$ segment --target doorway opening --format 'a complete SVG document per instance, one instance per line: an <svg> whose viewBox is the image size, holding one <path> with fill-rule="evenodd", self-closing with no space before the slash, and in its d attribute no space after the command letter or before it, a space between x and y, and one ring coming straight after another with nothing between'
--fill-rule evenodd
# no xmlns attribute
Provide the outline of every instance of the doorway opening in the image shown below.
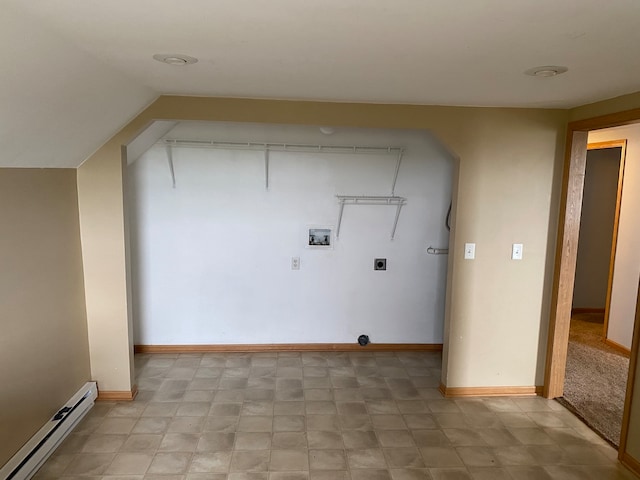
<svg viewBox="0 0 640 480"><path fill-rule="evenodd" d="M625 181L636 176L629 173L640 167L640 162L634 160L630 145L636 145L622 129L631 129L640 136L640 110L634 110L573 122L568 125L564 171L561 199L554 281L552 293L552 308L549 329L544 395L549 399L563 396L573 295L585 170L586 170L587 146L592 134L616 127L620 127L614 138L628 138L626 154ZM640 196L635 193L638 188L625 188L631 193L629 201L621 200L620 227L616 241L616 261L611 296L611 311L607 328L609 339L619 331L610 325L613 318L613 304L616 294L616 277L620 278L621 291L630 292L623 303L627 309L624 331L628 334L630 354L629 367L621 428L618 457L624 464L637 471L637 463L627 451L627 440L630 430L630 414L632 403L638 355L639 324L638 317L638 282L640 270L640 256L635 254L634 230L637 222L625 222L625 204L629 217L633 219L635 201L640 200ZM627 252L624 262L620 262L622 248Z"/></svg>
<svg viewBox="0 0 640 480"><path fill-rule="evenodd" d="M611 316L611 303L624 172L626 139L588 143L578 247L563 398L558 399L617 449L619 443L628 371L628 350L608 338L608 321ZM615 309L613 319L615 324L620 321L619 307ZM592 132L591 138L599 132Z"/></svg>

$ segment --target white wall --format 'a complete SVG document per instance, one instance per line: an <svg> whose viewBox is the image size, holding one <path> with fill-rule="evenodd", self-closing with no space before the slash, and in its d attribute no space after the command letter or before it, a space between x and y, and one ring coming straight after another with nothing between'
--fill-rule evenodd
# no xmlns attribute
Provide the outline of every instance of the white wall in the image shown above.
<svg viewBox="0 0 640 480"><path fill-rule="evenodd" d="M637 243L640 238L640 222L638 222L638 213L640 209L640 125L627 126L590 132L588 141L592 143L610 140L627 139L626 157L616 253L613 280L609 322L607 338L629 349L631 345L637 295L637 288L640 275L640 251L637 247Z"/></svg>
<svg viewBox="0 0 640 480"><path fill-rule="evenodd" d="M136 344L200 344L354 342L362 332L378 343L442 343L447 256L427 255L427 246L447 247L448 235L444 222L451 195L452 162L436 141L423 132L408 131L340 129L332 136L321 135L316 127L185 123L179 125L166 137L239 141L395 146L406 147L395 193L407 197L393 242L389 237L395 213L395 207L346 206L340 237L328 251L305 248L307 225L336 225L338 207L335 194L389 195L396 161L396 156L270 153L270 191L264 187L264 155L260 152L178 148L174 152L177 189L172 189L165 148L156 145L128 168L131 222L135 333ZM388 258L387 272L372 271L375 256ZM290 270L293 256L301 257L301 270Z"/></svg>

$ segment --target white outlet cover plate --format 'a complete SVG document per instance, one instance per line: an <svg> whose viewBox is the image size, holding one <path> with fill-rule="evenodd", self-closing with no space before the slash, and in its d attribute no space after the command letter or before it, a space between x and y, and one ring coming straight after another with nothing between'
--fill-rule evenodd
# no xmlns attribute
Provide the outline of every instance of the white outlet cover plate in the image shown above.
<svg viewBox="0 0 640 480"><path fill-rule="evenodd" d="M522 260L523 256L523 244L518 244L514 243L512 246L512 254L511 258L514 260Z"/></svg>
<svg viewBox="0 0 640 480"><path fill-rule="evenodd" d="M464 258L467 259L474 259L475 257L475 243L465 243Z"/></svg>

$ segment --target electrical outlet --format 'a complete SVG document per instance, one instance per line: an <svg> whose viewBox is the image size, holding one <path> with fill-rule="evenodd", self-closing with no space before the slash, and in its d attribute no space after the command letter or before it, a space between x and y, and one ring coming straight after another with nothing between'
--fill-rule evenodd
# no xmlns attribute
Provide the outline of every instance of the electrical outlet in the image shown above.
<svg viewBox="0 0 640 480"><path fill-rule="evenodd" d="M475 243L465 243L464 258L467 259L475 259Z"/></svg>
<svg viewBox="0 0 640 480"><path fill-rule="evenodd" d="M300 268L300 257L292 257L291 260L291 269L294 270L299 270Z"/></svg>
<svg viewBox="0 0 640 480"><path fill-rule="evenodd" d="M375 259L374 260L374 270L386 270L386 266L387 262L386 258L377 258Z"/></svg>
<svg viewBox="0 0 640 480"><path fill-rule="evenodd" d="M514 260L522 260L523 256L523 244L515 244L515 242L512 246L512 254L511 258Z"/></svg>

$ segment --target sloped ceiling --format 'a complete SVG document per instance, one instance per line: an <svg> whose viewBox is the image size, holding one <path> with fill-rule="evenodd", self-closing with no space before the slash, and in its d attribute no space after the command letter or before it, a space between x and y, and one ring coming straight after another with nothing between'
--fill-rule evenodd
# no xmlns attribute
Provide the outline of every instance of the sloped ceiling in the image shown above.
<svg viewBox="0 0 640 480"><path fill-rule="evenodd" d="M0 167L76 167L89 156L158 95L154 90L138 81L130 78L115 67L107 64L52 31L38 19L32 18L3 4L0 16L0 55L6 62L0 70Z"/></svg>
<svg viewBox="0 0 640 480"><path fill-rule="evenodd" d="M76 166L158 94L202 95L337 101L549 108L568 108L640 90L640 62L635 61L640 43L640 2L633 0L544 0L530 1L492 0L457 2L451 0L372 2L368 0L329 0L317 3L294 0L192 0L179 2L175 0L0 0L0 50L12 65L1 68L0 166ZM183 53L200 59L195 65L176 67L153 61L155 53ZM569 72L553 78L526 77L523 70L540 65L565 65Z"/></svg>

